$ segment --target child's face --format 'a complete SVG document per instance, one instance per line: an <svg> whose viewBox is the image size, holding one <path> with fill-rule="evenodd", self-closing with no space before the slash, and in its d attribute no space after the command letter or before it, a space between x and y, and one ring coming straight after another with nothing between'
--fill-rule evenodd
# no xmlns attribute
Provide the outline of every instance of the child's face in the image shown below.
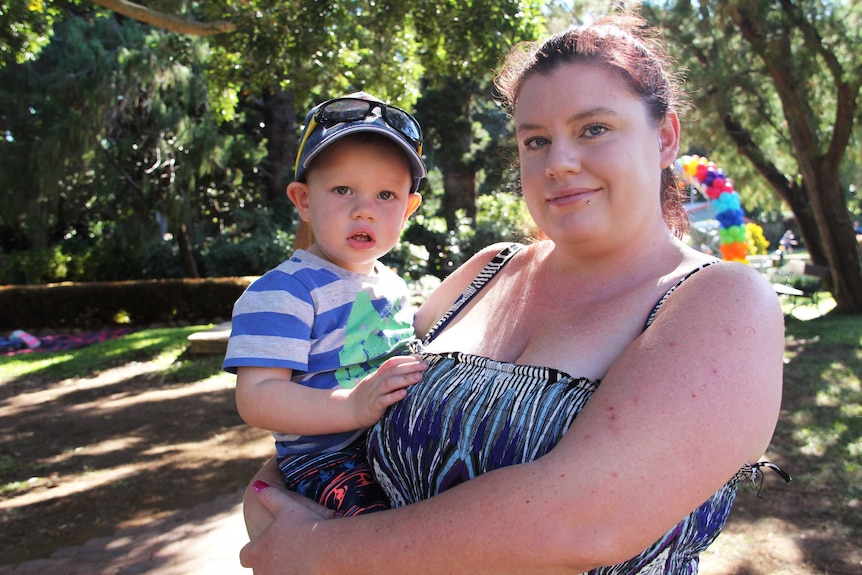
<svg viewBox="0 0 862 575"><path fill-rule="evenodd" d="M317 158L308 173L306 183L294 182L288 186L287 195L296 206L302 219L311 222L316 242L309 250L343 268L360 274L371 274L375 261L394 247L407 220L421 202L421 195L409 193L413 182L412 175L407 159L394 145L374 141L358 143L349 137L331 145Z"/></svg>

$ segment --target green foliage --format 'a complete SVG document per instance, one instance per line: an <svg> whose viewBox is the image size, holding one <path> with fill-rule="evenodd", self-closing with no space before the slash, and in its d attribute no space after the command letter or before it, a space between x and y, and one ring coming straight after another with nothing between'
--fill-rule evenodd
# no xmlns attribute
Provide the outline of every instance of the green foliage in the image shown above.
<svg viewBox="0 0 862 575"><path fill-rule="evenodd" d="M26 251L13 252L0 259L0 284L29 284L50 283L66 279L66 259L63 255L59 246L54 246L46 248Z"/></svg>
<svg viewBox="0 0 862 575"><path fill-rule="evenodd" d="M184 274L178 258L176 245L158 239L130 249L107 242L101 242L83 246L66 243L46 248L12 252L0 261L0 284L16 284L29 285L62 282L110 281L132 279L149 279L182 278Z"/></svg>
<svg viewBox="0 0 862 575"><path fill-rule="evenodd" d="M536 230L522 197L517 194L502 192L480 196L478 200L478 213L476 225L476 233L474 239L476 250L495 242L504 241L526 241L536 236Z"/></svg>
<svg viewBox="0 0 862 575"><path fill-rule="evenodd" d="M0 249L12 254L51 245L66 261L66 266L33 274L33 263L13 262L17 279L86 281L146 277L181 277L189 273L177 264L183 242L192 250L231 225L232 208L258 205L259 187L264 180L257 167L264 153L259 134L239 131L246 112L241 109L234 124L219 124L209 110L203 71L210 55L205 41L149 29L133 21L70 15L55 27L55 38L37 61L0 70L0 102L19 102L8 109L1 104L8 120L6 138L0 142Z"/></svg>
<svg viewBox="0 0 862 575"><path fill-rule="evenodd" d="M823 289L822 279L810 276L795 274L791 274L787 280L787 284L807 294L815 294Z"/></svg>
<svg viewBox="0 0 862 575"><path fill-rule="evenodd" d="M5 454L0 456L0 476L10 474L17 469L18 465L14 456Z"/></svg>
<svg viewBox="0 0 862 575"><path fill-rule="evenodd" d="M230 20L237 23L236 33L212 37L213 60L209 70L210 83L221 107L218 112L228 119L232 112L227 106L239 100L244 89L256 94L273 93L280 90L289 91L293 96L297 110L304 110L323 97L363 89L409 109L415 100L421 69L415 58L417 47L412 21L412 5L401 2L381 2L370 4L363 0L332 2L322 0L294 3L279 2L275 0L250 0L245 2L203 3L199 6L203 20Z"/></svg>
<svg viewBox="0 0 862 575"><path fill-rule="evenodd" d="M289 257L294 239L293 234L281 229L268 231L262 229L257 232L236 238L220 236L202 254L206 275L213 277L232 277L261 275Z"/></svg>
<svg viewBox="0 0 862 575"><path fill-rule="evenodd" d="M535 1L509 0L500 1L486 0L455 1L449 0L415 1L411 6L411 13L417 32L417 40L423 44L421 55L431 87L435 86L434 80L475 82L481 84L491 70L496 68L503 54L518 41L534 39L543 33L541 8L543 4Z"/></svg>
<svg viewBox="0 0 862 575"><path fill-rule="evenodd" d="M61 10L52 3L41 0L0 0L0 67L13 62L20 63L36 58L42 48L50 42L53 23L60 15Z"/></svg>
<svg viewBox="0 0 862 575"><path fill-rule="evenodd" d="M454 229L447 229L445 221L438 216L415 215L403 233L401 242L383 261L399 270L401 274L410 279L416 280L427 274L443 279L482 248L493 243L514 241L521 242L528 241L536 235L522 197L506 192L481 196L478 202L478 210L475 226L472 220L461 215L458 226Z"/></svg>

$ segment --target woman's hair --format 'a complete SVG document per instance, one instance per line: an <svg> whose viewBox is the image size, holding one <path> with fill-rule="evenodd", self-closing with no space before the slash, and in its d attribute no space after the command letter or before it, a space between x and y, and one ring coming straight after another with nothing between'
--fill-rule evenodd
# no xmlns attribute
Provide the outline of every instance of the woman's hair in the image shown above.
<svg viewBox="0 0 862 575"><path fill-rule="evenodd" d="M534 74L548 75L564 64L583 62L601 65L618 73L644 102L653 120L658 124L672 108L679 113L686 103L678 79L670 73L670 59L642 18L631 14L617 14L605 17L591 24L571 28L540 43L526 42L516 45L509 53L495 80L499 102L510 114L514 112L523 83ZM679 236L689 229L689 221L683 206L683 189L677 180L672 166L662 171L661 203L663 216L667 226Z"/></svg>

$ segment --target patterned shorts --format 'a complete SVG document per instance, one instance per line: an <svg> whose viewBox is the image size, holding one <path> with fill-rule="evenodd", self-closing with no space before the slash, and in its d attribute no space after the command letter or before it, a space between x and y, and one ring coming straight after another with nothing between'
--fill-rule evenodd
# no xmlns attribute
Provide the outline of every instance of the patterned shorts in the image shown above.
<svg viewBox="0 0 862 575"><path fill-rule="evenodd" d="M292 456L279 461L279 467L288 489L316 501L330 509L343 512L344 517L388 509L390 505L383 491L374 479L366 458L364 440L344 449L333 452Z"/></svg>

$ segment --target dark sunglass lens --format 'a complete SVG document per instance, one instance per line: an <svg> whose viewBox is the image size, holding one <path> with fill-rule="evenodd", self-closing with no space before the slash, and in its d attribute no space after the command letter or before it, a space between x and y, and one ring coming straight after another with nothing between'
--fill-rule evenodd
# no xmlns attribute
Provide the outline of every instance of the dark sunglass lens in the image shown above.
<svg viewBox="0 0 862 575"><path fill-rule="evenodd" d="M414 140L421 140L421 132L418 125L414 119L405 112L399 109L389 106L386 110L388 123L403 134Z"/></svg>
<svg viewBox="0 0 862 575"><path fill-rule="evenodd" d="M336 123L359 120L366 118L371 110L372 102L358 99L341 99L330 102L321 111L321 119L326 122L331 123Z"/></svg>

